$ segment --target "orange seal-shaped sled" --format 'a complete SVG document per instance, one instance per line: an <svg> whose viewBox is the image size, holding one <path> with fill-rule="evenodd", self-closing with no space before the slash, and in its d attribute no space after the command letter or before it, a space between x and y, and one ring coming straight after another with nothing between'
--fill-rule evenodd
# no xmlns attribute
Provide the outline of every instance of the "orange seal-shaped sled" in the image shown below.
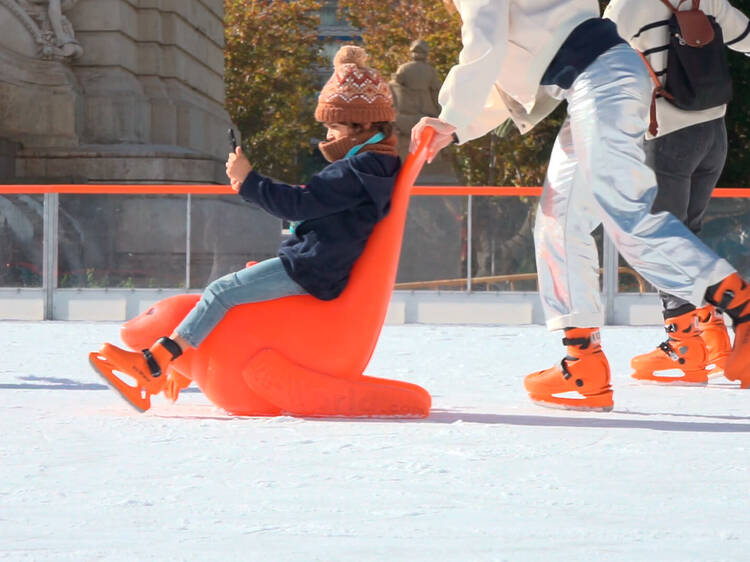
<svg viewBox="0 0 750 562"><path fill-rule="evenodd" d="M375 228L362 255L355 264L347 287L339 297L331 301L322 301L308 295L291 297L233 307L197 350L189 349L172 363L171 368L195 382L211 402L231 413L242 415L278 415L283 413L301 416L391 416L424 417L429 414L431 397L423 388L409 383L365 376L363 372L375 348L387 310L395 278L411 188L423 164L432 130L427 128L415 154L410 154L398 175L389 213ZM159 302L147 311L122 326L122 340L134 350L148 347L157 339L173 330L197 301L199 295L180 295Z"/></svg>

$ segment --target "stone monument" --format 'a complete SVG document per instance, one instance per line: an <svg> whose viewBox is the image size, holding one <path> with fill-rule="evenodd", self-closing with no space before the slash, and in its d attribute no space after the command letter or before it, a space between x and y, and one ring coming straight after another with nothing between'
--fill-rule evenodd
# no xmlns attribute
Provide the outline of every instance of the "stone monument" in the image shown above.
<svg viewBox="0 0 750 562"><path fill-rule="evenodd" d="M226 183L224 163L231 148L226 134L232 124L224 105L224 0L0 0L0 183ZM60 196L59 201L59 287L132 286L176 287L186 279L186 196L105 196ZM246 260L274 254L282 234L279 220L228 198L193 197L191 205L191 285L201 287L217 275L242 266ZM42 220L41 196L0 196L0 264L31 262L39 285ZM21 283L17 277L4 280L0 266L0 286Z"/></svg>
<svg viewBox="0 0 750 562"><path fill-rule="evenodd" d="M438 93L442 83L435 67L427 62L429 48L426 42L422 40L416 40L411 44L410 49L412 60L399 66L390 83L397 111L396 124L402 135L407 135L415 124L424 116L437 117L441 111L438 103Z"/></svg>

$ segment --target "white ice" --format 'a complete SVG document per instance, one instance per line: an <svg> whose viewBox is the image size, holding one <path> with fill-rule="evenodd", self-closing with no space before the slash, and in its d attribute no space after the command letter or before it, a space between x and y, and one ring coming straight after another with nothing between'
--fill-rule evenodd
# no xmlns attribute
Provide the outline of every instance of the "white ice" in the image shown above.
<svg viewBox="0 0 750 562"><path fill-rule="evenodd" d="M410 325L386 326L367 373L406 380L425 386L434 396L431 417L416 421L271 418L233 418L212 407L198 391L185 392L174 406L159 397L151 411L138 415L89 368L86 355L105 341L118 341L118 324L0 322L0 559L72 561L217 560L267 561L401 560L623 560L750 560L750 393L719 377L703 388L639 385L629 378L630 355L654 348L664 336L661 328L607 327L602 338L613 369L615 411L596 414L540 408L530 403L522 386L522 375L560 360L560 338L540 326L496 327Z"/></svg>

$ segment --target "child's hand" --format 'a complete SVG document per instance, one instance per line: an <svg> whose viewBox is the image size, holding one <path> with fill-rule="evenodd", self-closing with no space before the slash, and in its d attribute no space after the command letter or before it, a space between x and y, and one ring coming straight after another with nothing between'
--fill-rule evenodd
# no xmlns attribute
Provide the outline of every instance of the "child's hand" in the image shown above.
<svg viewBox="0 0 750 562"><path fill-rule="evenodd" d="M251 164L242 152L241 147L237 147L234 153L229 154L226 164L226 173L230 181L232 189L238 192L242 183L253 169Z"/></svg>

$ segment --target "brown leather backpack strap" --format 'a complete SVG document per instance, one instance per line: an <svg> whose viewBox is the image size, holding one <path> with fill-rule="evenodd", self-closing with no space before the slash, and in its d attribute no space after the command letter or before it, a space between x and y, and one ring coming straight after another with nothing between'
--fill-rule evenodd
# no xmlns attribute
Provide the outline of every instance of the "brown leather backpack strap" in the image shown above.
<svg viewBox="0 0 750 562"><path fill-rule="evenodd" d="M664 88L655 72L645 56L641 51L637 51L648 70L654 84L650 109L650 114L649 133L655 137L658 133L658 125L656 111L656 99L660 96L669 99L673 99L673 96L667 91Z"/></svg>
<svg viewBox="0 0 750 562"><path fill-rule="evenodd" d="M654 137L656 137L658 133L658 123L657 119L656 108L657 90L655 88L652 93L652 97L650 107L650 118L648 130L650 134Z"/></svg>
<svg viewBox="0 0 750 562"><path fill-rule="evenodd" d="M661 2L673 12L677 12L677 9L673 6L669 0L661 0ZM696 0L692 0L694 1Z"/></svg>

